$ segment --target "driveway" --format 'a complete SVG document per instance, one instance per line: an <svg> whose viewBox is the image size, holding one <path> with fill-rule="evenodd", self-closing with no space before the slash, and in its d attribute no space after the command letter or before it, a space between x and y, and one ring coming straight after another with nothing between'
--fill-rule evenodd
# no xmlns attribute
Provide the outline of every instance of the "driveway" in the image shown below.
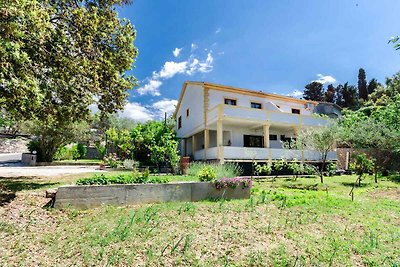
<svg viewBox="0 0 400 267"><path fill-rule="evenodd" d="M33 176L48 176L46 177L55 176L61 176L65 175L85 173L106 172L99 170L97 166L33 166L35 167L29 166L23 166L18 163L0 163L0 177L18 177L22 176L26 177Z"/></svg>

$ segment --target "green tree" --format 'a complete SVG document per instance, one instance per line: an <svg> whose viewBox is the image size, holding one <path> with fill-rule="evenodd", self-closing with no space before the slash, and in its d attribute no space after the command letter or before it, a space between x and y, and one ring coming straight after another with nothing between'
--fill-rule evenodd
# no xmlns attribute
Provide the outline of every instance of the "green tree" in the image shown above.
<svg viewBox="0 0 400 267"><path fill-rule="evenodd" d="M400 36L398 36L391 38L388 42L388 43L392 43L394 46L394 47L396 50L400 50Z"/></svg>
<svg viewBox="0 0 400 267"><path fill-rule="evenodd" d="M358 90L359 98L364 100L365 102L368 98L368 92L367 87L366 74L364 69L362 68L359 69L358 78Z"/></svg>
<svg viewBox="0 0 400 267"><path fill-rule="evenodd" d="M355 86L349 85L347 81L344 85L339 84L336 88L336 93L337 95L336 100L336 104L344 108L349 108L353 109L357 107L358 106L357 95L357 90Z"/></svg>
<svg viewBox="0 0 400 267"><path fill-rule="evenodd" d="M380 83L374 78L373 79L372 78L368 84L367 90L368 94L369 95L370 95L375 92L375 91L378 87L379 85L380 87Z"/></svg>
<svg viewBox="0 0 400 267"><path fill-rule="evenodd" d="M297 138L296 142L298 147L306 150L310 150L317 151L320 155L320 167L318 171L320 178L321 183L325 182L324 181L324 170L327 162L328 154L333 148L335 144L339 137L338 132L338 126L336 122L330 120L330 123L326 126L311 128L306 129L300 132Z"/></svg>
<svg viewBox="0 0 400 267"><path fill-rule="evenodd" d="M329 84L327 89L325 93L325 95L324 99L326 102L333 103L335 98L335 91L336 91L334 86L331 84Z"/></svg>
<svg viewBox="0 0 400 267"><path fill-rule="evenodd" d="M132 67L138 51L133 44L135 37L135 31L129 21L119 19L115 6L127 3L123 0L97 0L85 1L67 0L63 1L15 0L5 0L0 3L1 26L0 35L0 107L14 118L30 120L44 129L38 133L39 138L47 138L38 143L45 145L61 146L63 138L48 140L52 135L46 136L50 129L56 129L58 135L67 135L68 128L76 122L89 120L90 114L89 105L96 104L102 114L111 113L124 107L128 90L136 84L135 78L124 73ZM47 147L42 149L44 153L53 153L58 147ZM53 154L48 154L43 157L51 161Z"/></svg>
<svg viewBox="0 0 400 267"><path fill-rule="evenodd" d="M315 82L315 81L306 85L303 94L303 98L307 100L319 101L323 101L324 99L324 91L323 84L318 82Z"/></svg>

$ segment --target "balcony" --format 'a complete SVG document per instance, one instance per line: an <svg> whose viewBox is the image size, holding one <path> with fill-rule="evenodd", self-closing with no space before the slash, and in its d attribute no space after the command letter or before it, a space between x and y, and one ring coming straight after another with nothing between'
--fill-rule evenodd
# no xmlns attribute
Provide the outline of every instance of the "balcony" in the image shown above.
<svg viewBox="0 0 400 267"><path fill-rule="evenodd" d="M207 117L207 124L211 125L219 119L232 122L238 122L243 121L264 124L267 122L272 125L281 125L304 126L322 126L328 123L327 119L318 117L313 115L302 115L282 112L278 112L269 110L261 109L254 109L245 107L235 106L226 105L220 104L209 110Z"/></svg>
<svg viewBox="0 0 400 267"><path fill-rule="evenodd" d="M278 149L268 148L240 147L225 146L221 147L223 151L224 159L228 161L244 161L257 160L272 160L272 161L281 159L290 160L296 160L313 161L317 162L322 160L321 155L319 152L307 150ZM218 147L209 147L206 151L203 149L195 151L194 158L196 160L214 160L218 159ZM337 156L335 151L330 151L326 160L331 161L337 160Z"/></svg>

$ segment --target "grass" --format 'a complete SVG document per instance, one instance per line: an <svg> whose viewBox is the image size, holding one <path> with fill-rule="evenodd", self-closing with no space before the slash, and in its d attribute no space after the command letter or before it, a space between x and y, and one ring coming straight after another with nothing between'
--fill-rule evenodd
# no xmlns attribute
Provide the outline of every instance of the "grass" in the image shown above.
<svg viewBox="0 0 400 267"><path fill-rule="evenodd" d="M63 160L57 161L55 162L66 163L87 163L100 164L101 160L99 159L79 159L77 160Z"/></svg>
<svg viewBox="0 0 400 267"><path fill-rule="evenodd" d="M90 210L80 210L70 209L58 210L42 208L46 201L38 192L43 189L34 188L18 192L16 198L0 210L0 266L38 265L43 266L86 266L90 265L103 266L309 266L398 266L400 262L400 183L382 179L376 185L369 176L360 188L356 188L354 201L349 197L350 184L356 180L355 176L327 177L324 185L319 184L317 178L282 179L254 184L251 199L245 200L187 203L168 203L121 207L106 206Z"/></svg>

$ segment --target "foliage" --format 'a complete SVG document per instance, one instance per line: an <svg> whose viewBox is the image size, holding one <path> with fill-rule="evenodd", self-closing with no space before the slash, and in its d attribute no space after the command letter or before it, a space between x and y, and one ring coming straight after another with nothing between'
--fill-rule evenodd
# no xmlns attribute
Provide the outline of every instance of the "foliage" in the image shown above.
<svg viewBox="0 0 400 267"><path fill-rule="evenodd" d="M114 176L105 176L104 174L94 175L93 177L80 179L75 183L78 185L98 185L121 184L126 184L149 183L168 183L169 179L166 177L158 176L154 176L150 177L147 171L143 173L136 173L128 174L124 175L122 174Z"/></svg>
<svg viewBox="0 0 400 267"><path fill-rule="evenodd" d="M104 160L105 164L109 166L111 168L118 168L121 162L117 155L114 153L110 153L106 156L105 156L103 160Z"/></svg>
<svg viewBox="0 0 400 267"><path fill-rule="evenodd" d="M388 42L388 43L392 43L393 44L395 49L398 50L400 50L400 36L395 36L397 37L392 37Z"/></svg>
<svg viewBox="0 0 400 267"><path fill-rule="evenodd" d="M374 164L374 160L367 157L368 156L364 153L360 153L362 154L356 154L354 157L354 163L353 161L350 165L350 169L352 169L358 176L359 174L359 180L361 180L360 178L366 173L371 172L373 168Z"/></svg>
<svg viewBox="0 0 400 267"><path fill-rule="evenodd" d="M104 158L107 152L106 146L105 146L99 141L97 142L95 142L95 146L100 155L100 158Z"/></svg>
<svg viewBox="0 0 400 267"><path fill-rule="evenodd" d="M336 104L340 106L340 107L353 109L357 107L358 107L358 105L357 90L355 86L351 85L350 86L347 82L342 85L341 84L337 85L336 90Z"/></svg>
<svg viewBox="0 0 400 267"><path fill-rule="evenodd" d="M327 163L326 170L329 176L331 176L335 175L338 168L336 163L332 162L328 164Z"/></svg>
<svg viewBox="0 0 400 267"><path fill-rule="evenodd" d="M78 122L88 120L90 115L89 105L96 104L103 115L123 108L128 90L136 84L134 76L125 75L125 71L130 70L138 52L134 46L135 32L130 22L119 18L115 6L125 4L125 0L85 1L76 1L72 0L60 1L17 0L13 1L0 1L1 22L0 29L0 105L11 118L18 120L31 120L36 129L32 133L38 137L40 147L38 156L40 161L52 161L53 155L60 146L79 140L71 140L70 130Z"/></svg>
<svg viewBox="0 0 400 267"><path fill-rule="evenodd" d="M284 169L287 165L287 163L285 159L280 159L276 161L273 164L273 170L277 172L278 172Z"/></svg>
<svg viewBox="0 0 400 267"><path fill-rule="evenodd" d="M293 161L288 163L287 166L288 170L290 170L297 179L298 174L299 175L305 174L306 175L312 175L316 173L314 165L309 164L302 162L298 162L295 158Z"/></svg>
<svg viewBox="0 0 400 267"><path fill-rule="evenodd" d="M297 146L307 150L311 150L319 152L321 161L321 165L318 172L320 177L321 183L323 183L323 173L326 165L328 153L332 150L335 144L339 137L339 128L336 122L330 121L328 125L319 127L311 128L301 131L297 138Z"/></svg>
<svg viewBox="0 0 400 267"><path fill-rule="evenodd" d="M267 175L271 174L272 170L272 165L270 163L266 164L260 164L256 162L253 163L253 164L255 171L258 176L261 175Z"/></svg>
<svg viewBox="0 0 400 267"><path fill-rule="evenodd" d="M123 165L125 169L133 170L138 168L139 166L139 162L138 162L134 160L126 159L123 161Z"/></svg>
<svg viewBox="0 0 400 267"><path fill-rule="evenodd" d="M231 188L235 188L239 186L242 186L243 188L248 187L252 188L252 181L250 178L246 178L236 177L234 178L222 178L215 181L215 185L217 189Z"/></svg>
<svg viewBox="0 0 400 267"><path fill-rule="evenodd" d="M213 166L207 166L207 165L200 169L201 170L197 173L197 177L198 175L200 181L206 182L215 180L217 178L216 171L211 167Z"/></svg>
<svg viewBox="0 0 400 267"><path fill-rule="evenodd" d="M86 146L80 143L76 144L76 149L78 154L78 158L76 159L81 159L85 158L87 154L87 150Z"/></svg>
<svg viewBox="0 0 400 267"><path fill-rule="evenodd" d="M360 99L364 100L365 102L368 98L368 92L367 87L366 74L364 69L362 68L359 69L358 80L358 90Z"/></svg>
<svg viewBox="0 0 400 267"><path fill-rule="evenodd" d="M306 85L305 88L303 95L303 98L307 100L319 101L323 101L324 97L324 91L323 84L319 82L314 81Z"/></svg>
<svg viewBox="0 0 400 267"><path fill-rule="evenodd" d="M212 163L192 162L194 163L190 163L190 165L188 169L188 175L191 176L198 176L198 172L202 169L207 166L213 168L215 172L217 177L216 178L218 179L227 177L229 178L233 178L241 175L243 172L242 168L237 164L228 162L223 164Z"/></svg>
<svg viewBox="0 0 400 267"><path fill-rule="evenodd" d="M113 151L122 159L130 158L133 153L134 147L132 139L131 134L129 131L124 129L119 131L115 128L111 128L106 131L106 138L108 146L111 146L112 150Z"/></svg>

